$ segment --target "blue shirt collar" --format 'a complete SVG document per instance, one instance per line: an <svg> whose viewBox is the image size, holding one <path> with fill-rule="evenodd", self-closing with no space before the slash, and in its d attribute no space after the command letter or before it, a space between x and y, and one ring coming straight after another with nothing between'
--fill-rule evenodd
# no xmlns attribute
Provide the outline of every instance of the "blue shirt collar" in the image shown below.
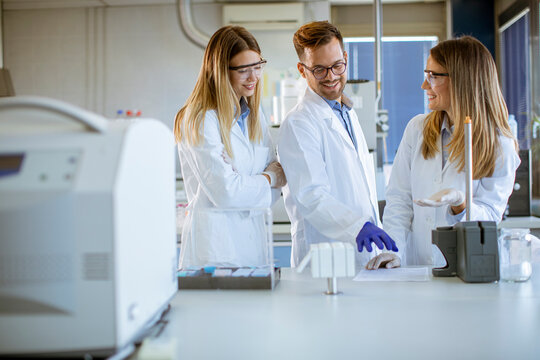
<svg viewBox="0 0 540 360"><path fill-rule="evenodd" d="M245 127L245 121L248 116L250 112L247 102L244 97L241 97L240 102L240 115L238 119L237 118L237 122L241 129L244 134L246 133Z"/></svg>
<svg viewBox="0 0 540 360"><path fill-rule="evenodd" d="M445 131L449 134L447 135L451 135L453 134L454 126L453 124L450 128L447 117L445 114L442 125L441 126L441 133L445 132Z"/></svg>
<svg viewBox="0 0 540 360"><path fill-rule="evenodd" d="M250 111L246 100L245 97L241 97L240 102L240 108L241 116L244 120L249 115Z"/></svg>
<svg viewBox="0 0 540 360"><path fill-rule="evenodd" d="M352 109L353 105L352 101L344 94L342 94L341 101L342 99L342 103L337 102L339 101L334 100L330 100L323 97L322 97L328 104L333 110L343 111L344 110L349 111Z"/></svg>

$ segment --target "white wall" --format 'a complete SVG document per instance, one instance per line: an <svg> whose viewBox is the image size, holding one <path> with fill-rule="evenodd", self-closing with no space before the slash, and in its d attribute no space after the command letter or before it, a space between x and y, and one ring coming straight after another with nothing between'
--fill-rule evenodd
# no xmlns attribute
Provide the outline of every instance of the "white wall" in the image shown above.
<svg viewBox="0 0 540 360"><path fill-rule="evenodd" d="M113 118L117 109L140 109L145 117L157 118L172 128L174 116L190 94L199 71L203 54L203 50L189 42L180 29L175 5L100 7L63 9L3 10L5 66L10 70L16 95L38 95L60 99ZM293 30L273 32L253 32L260 44L263 54L269 61L269 75L266 95L271 97L277 75L290 67L295 68L297 60L292 43ZM200 30L210 35L222 25L220 3L193 3L194 21ZM330 18L328 1L306 2L306 21Z"/></svg>
<svg viewBox="0 0 540 360"><path fill-rule="evenodd" d="M85 105L86 78L89 65L88 50L86 44L86 14L85 10L67 9L60 11L56 10L4 11L4 66L10 70L16 94L29 94L53 97L66 100L78 105Z"/></svg>

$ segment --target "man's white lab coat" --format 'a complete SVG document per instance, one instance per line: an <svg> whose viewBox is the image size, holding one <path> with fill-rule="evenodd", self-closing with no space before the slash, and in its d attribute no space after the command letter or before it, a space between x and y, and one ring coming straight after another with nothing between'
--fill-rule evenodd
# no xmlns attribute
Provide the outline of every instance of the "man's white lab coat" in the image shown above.
<svg viewBox="0 0 540 360"><path fill-rule="evenodd" d="M344 126L326 101L308 87L303 98L289 113L281 126L278 143L278 155L289 184L283 188L286 209L290 219L293 244L291 258L291 266L297 266L309 250L309 244L313 243L337 241L350 242L356 247L355 239L367 220L380 226L376 193L373 159L368 150L365 139L354 110L349 111L352 126L358 146L356 150ZM363 265L375 254L364 251L357 254L357 264Z"/></svg>

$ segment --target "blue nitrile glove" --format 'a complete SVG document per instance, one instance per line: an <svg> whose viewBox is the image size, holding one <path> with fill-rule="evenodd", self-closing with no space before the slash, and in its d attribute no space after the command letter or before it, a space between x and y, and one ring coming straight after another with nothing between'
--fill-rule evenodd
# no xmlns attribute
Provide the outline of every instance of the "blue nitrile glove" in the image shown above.
<svg viewBox="0 0 540 360"><path fill-rule="evenodd" d="M364 246L368 252L372 252L372 248L371 243L375 243L378 248L383 249L384 245L389 250L396 252L398 251L395 241L391 239L389 235L383 230L370 222L366 222L356 238L357 245L359 252L362 252Z"/></svg>

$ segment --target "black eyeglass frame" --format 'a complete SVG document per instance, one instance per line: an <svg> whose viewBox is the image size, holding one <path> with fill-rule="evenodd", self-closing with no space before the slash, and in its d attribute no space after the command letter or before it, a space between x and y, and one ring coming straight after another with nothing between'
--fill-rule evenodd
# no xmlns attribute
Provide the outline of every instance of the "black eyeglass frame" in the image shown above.
<svg viewBox="0 0 540 360"><path fill-rule="evenodd" d="M258 62L250 64L242 65L233 67L229 66L229 70L238 70L242 69L259 65L263 65L267 63L267 61L268 60L260 58L262 59Z"/></svg>
<svg viewBox="0 0 540 360"><path fill-rule="evenodd" d="M341 75L345 73L347 69L347 61L342 61L340 60L332 65L327 67L321 65L317 65L312 68L308 67L308 66L301 62L300 63L300 64L312 73L316 80L321 80L328 76L328 71L330 70L333 74L337 76ZM342 72L338 74L332 69L337 65L338 65L341 64L345 65L343 72ZM324 76L320 77L317 77L314 73L316 69L324 69L325 71Z"/></svg>

